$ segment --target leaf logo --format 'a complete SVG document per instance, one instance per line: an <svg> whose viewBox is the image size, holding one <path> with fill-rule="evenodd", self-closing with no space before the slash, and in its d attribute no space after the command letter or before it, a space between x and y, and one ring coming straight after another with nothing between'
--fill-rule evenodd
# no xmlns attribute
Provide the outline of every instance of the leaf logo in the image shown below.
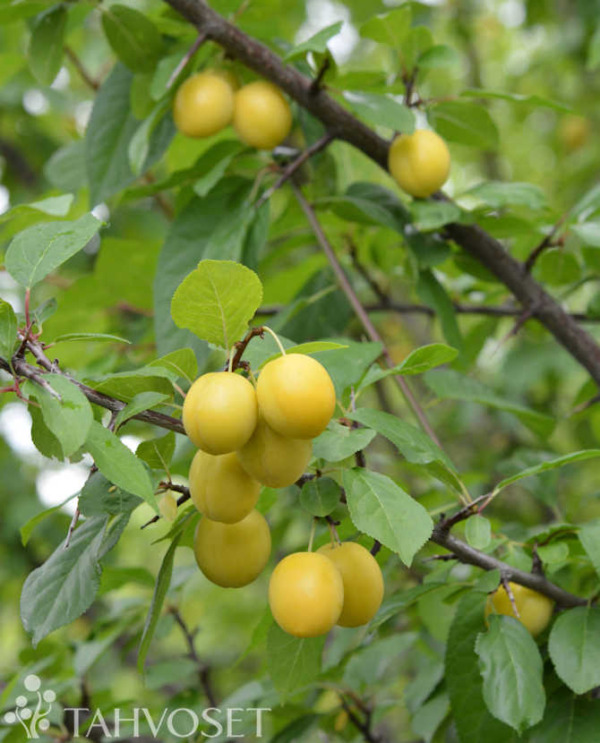
<svg viewBox="0 0 600 743"><path fill-rule="evenodd" d="M41 680L36 674L30 674L24 679L24 689L34 695L35 709L29 708L29 700L24 694L17 697L14 711L7 712L4 716L4 722L9 725L21 724L25 730L28 739L39 739L38 731L46 732L50 726L49 716L53 703L56 699L56 694L51 688L41 692ZM37 695L37 704L35 697Z"/></svg>

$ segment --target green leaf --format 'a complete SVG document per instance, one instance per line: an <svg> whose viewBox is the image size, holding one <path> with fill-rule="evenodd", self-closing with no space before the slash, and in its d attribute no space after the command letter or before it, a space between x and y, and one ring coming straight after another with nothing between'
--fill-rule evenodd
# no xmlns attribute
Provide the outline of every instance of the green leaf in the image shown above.
<svg viewBox="0 0 600 743"><path fill-rule="evenodd" d="M115 420L115 428L117 428L130 418L142 412L153 408L165 401L169 399L169 396L162 393L151 391L146 391L134 396L132 400L119 412Z"/></svg>
<svg viewBox="0 0 600 743"><path fill-rule="evenodd" d="M85 133L85 159L90 190L90 201L93 206L102 202L128 185L136 177L131 169L129 159L129 144L139 127L139 122L132 114L130 108L130 91L133 75L126 67L117 64L102 85L95 98L91 116ZM148 156L140 171L145 171L162 156L173 135L173 125L170 117L164 117L152 132Z"/></svg>
<svg viewBox="0 0 600 743"><path fill-rule="evenodd" d="M198 264L198 268L185 278L173 295L171 309L173 320L178 327L189 329L201 339L228 350L241 338L247 329L249 322L262 302L262 285L257 275L243 265L230 261L203 260Z"/></svg>
<svg viewBox="0 0 600 743"><path fill-rule="evenodd" d="M459 603L451 626L446 647L445 665L446 673L445 678L453 715L460 743L517 743L517 735L507 726L501 723L490 714L484 702L481 676L475 646L477 636L485 630L484 608L487 598L483 593L471 592L465 595Z"/></svg>
<svg viewBox="0 0 600 743"><path fill-rule="evenodd" d="M418 464L426 464L437 461L443 463L448 469L453 470L453 465L447 456L424 432L412 425L389 413L369 408L361 408L349 414L350 418L374 429L394 444L402 455L409 461Z"/></svg>
<svg viewBox="0 0 600 743"><path fill-rule="evenodd" d="M11 305L4 300L0 300L0 357L10 362L17 343L17 318Z"/></svg>
<svg viewBox="0 0 600 743"><path fill-rule="evenodd" d="M406 565L410 565L416 553L430 537L433 529L433 521L424 507L415 500L391 479L379 473L361 469L344 470L343 478L351 520L358 529L376 539L393 551L398 553L401 559Z"/></svg>
<svg viewBox="0 0 600 743"><path fill-rule="evenodd" d="M152 391L171 396L172 392L172 382L167 371L158 367L154 370L149 367L143 367L135 371L115 373L97 380L91 379L86 380L87 384L98 391L127 402L131 401L137 394L148 391Z"/></svg>
<svg viewBox="0 0 600 743"><path fill-rule="evenodd" d="M202 174L195 182L193 186L194 192L201 198L207 195L216 184L224 175L229 165L234 158L242 149L241 144L234 140L228 140L215 143L198 160L194 167L195 171Z"/></svg>
<svg viewBox="0 0 600 743"><path fill-rule="evenodd" d="M469 545L476 549L483 550L491 543L491 525L488 519L480 515L473 515L466 521L465 530L465 537Z"/></svg>
<svg viewBox="0 0 600 743"><path fill-rule="evenodd" d="M381 126L407 134L412 134L415 129L415 118L412 110L400 102L387 95L352 91L345 91L343 95L345 99L356 114L372 125Z"/></svg>
<svg viewBox="0 0 600 743"><path fill-rule="evenodd" d="M295 47L284 56L284 61L288 62L291 60L304 55L309 52L324 53L327 51L327 43L341 31L343 25L343 21L339 21L322 29L302 43Z"/></svg>
<svg viewBox="0 0 600 743"><path fill-rule="evenodd" d="M457 357L458 353L457 349L440 343L436 343L420 347L410 353L396 369L396 373L404 375L411 375L420 374L438 366L451 362Z"/></svg>
<svg viewBox="0 0 600 743"><path fill-rule="evenodd" d="M401 47L405 38L410 31L411 25L412 14L410 6L406 6L393 10L389 13L375 16L371 18L360 27L360 35L364 38L368 38L381 43L397 48Z"/></svg>
<svg viewBox="0 0 600 743"><path fill-rule="evenodd" d="M166 120L168 125L169 101L164 101L156 106L148 116L144 120L133 135L128 146L128 156L131 169L134 175L139 176L143 171L149 155L152 142L152 136L162 122Z"/></svg>
<svg viewBox="0 0 600 743"><path fill-rule="evenodd" d="M50 459L55 458L59 460L64 460L64 454L60 442L47 426L44 420L41 409L36 405L29 405L28 407L32 421L31 434L33 443L41 454ZM39 388L28 382L21 386L24 392L30 399L35 397Z"/></svg>
<svg viewBox="0 0 600 743"><path fill-rule="evenodd" d="M523 423L540 436L547 437L552 431L555 424L554 420L548 416L511 401L504 399L479 382L452 370L444 370L425 373L425 381L428 387L440 398L475 402L512 413L518 417Z"/></svg>
<svg viewBox="0 0 600 743"><path fill-rule="evenodd" d="M278 625L273 624L270 628L267 640L267 668L274 686L282 699L287 698L296 691L310 684L320 674L322 654L325 642L325 637L303 639L294 637L281 630Z"/></svg>
<svg viewBox="0 0 600 743"><path fill-rule="evenodd" d="M446 583L430 581L432 582L423 583L395 594L385 600L377 614L370 625L371 629L375 629L416 602L423 596L429 593L446 587Z"/></svg>
<svg viewBox="0 0 600 743"><path fill-rule="evenodd" d="M496 485L493 492L498 492L502 489L524 478L533 476L579 461L584 461L593 458L600 457L600 449L591 449L571 453L552 460L546 461L526 469L521 472L504 479Z"/></svg>
<svg viewBox="0 0 600 743"><path fill-rule="evenodd" d="M598 730L600 726L600 706L596 700L579 697L571 693L564 687L560 687L556 693L549 698L546 713L542 722L532 730L529 739L529 743L596 743L598 738Z"/></svg>
<svg viewBox="0 0 600 743"><path fill-rule="evenodd" d="M587 70L593 71L600 67L600 25L598 25L589 42L587 53Z"/></svg>
<svg viewBox="0 0 600 743"><path fill-rule="evenodd" d="M512 93L508 93L504 91L497 91L486 89L475 88L473 89L466 89L462 91L461 96L466 97L482 99L484 98L504 100L509 102L530 105L537 107L546 107L565 112L571 112L573 109L569 106L534 94L532 95Z"/></svg>
<svg viewBox="0 0 600 743"><path fill-rule="evenodd" d="M161 36L155 25L147 16L132 8L119 4L113 4L108 7L102 6L102 26L109 43L113 50L122 62L134 72L152 72L163 47Z"/></svg>
<svg viewBox="0 0 600 743"><path fill-rule="evenodd" d="M21 617L26 631L32 634L32 642L34 646L52 631L73 621L89 608L97 592L101 571L100 560L115 543L126 524L128 517L122 516L110 525L108 515L85 520L73 533L68 548L62 543L42 566L30 573L25 582L21 596Z"/></svg>
<svg viewBox="0 0 600 743"><path fill-rule="evenodd" d="M538 723L543 717L546 701L543 683L543 662L534 639L522 623L512 617L489 616L489 630L479 635L476 644L483 681L483 694L486 705L494 716L520 733Z"/></svg>
<svg viewBox="0 0 600 743"><path fill-rule="evenodd" d="M543 190L537 185L521 182L508 183L497 181L489 181L469 189L466 194L476 197L486 204L496 209L512 206L520 206L532 211L544 210L548 207L547 197Z"/></svg>
<svg viewBox="0 0 600 743"><path fill-rule="evenodd" d="M460 58L456 50L452 47L445 45L434 45L421 54L418 59L417 64L420 70L425 70L437 68L446 68L454 66L460 62Z"/></svg>
<svg viewBox="0 0 600 743"><path fill-rule="evenodd" d="M67 6L61 3L38 15L32 26L28 54L30 68L35 78L43 85L49 85L53 82L61 67L63 55L63 45L68 16Z"/></svg>
<svg viewBox="0 0 600 743"><path fill-rule="evenodd" d="M579 529L578 534L579 539L593 566L600 577L600 520L595 520L584 525Z"/></svg>
<svg viewBox="0 0 600 743"><path fill-rule="evenodd" d="M136 451L137 456L148 464L152 469L161 470L167 470L175 450L175 435L172 431L164 436L141 442Z"/></svg>
<svg viewBox="0 0 600 743"><path fill-rule="evenodd" d="M160 369L165 372L172 382L176 382L180 379L187 379L190 383L195 380L198 374L198 364L193 350L189 348L182 348L167 354L149 363L146 368L149 370Z"/></svg>
<svg viewBox="0 0 600 743"><path fill-rule="evenodd" d="M94 333L79 332L75 333L70 333L62 334L54 338L52 342L54 343L65 342L75 342L82 341L87 342L91 341L100 342L113 342L131 344L130 340L112 334L100 333Z"/></svg>
<svg viewBox="0 0 600 743"><path fill-rule="evenodd" d="M100 471L106 478L119 487L142 498L152 506L157 513L158 508L154 494L154 489L147 471L141 461L122 443L118 437L98 422L93 421L86 443L86 447Z"/></svg>
<svg viewBox="0 0 600 743"><path fill-rule="evenodd" d="M441 136L448 141L486 149L495 149L498 145L498 131L487 109L481 105L458 101L450 101L437 104L429 109L428 113L434 127Z"/></svg>
<svg viewBox="0 0 600 743"><path fill-rule="evenodd" d="M313 443L313 453L315 457L331 462L338 462L367 447L377 433L369 428L361 428L353 429L335 422L331 422L325 431L316 438Z"/></svg>
<svg viewBox="0 0 600 743"><path fill-rule="evenodd" d="M60 504L42 511L31 518L24 524L20 528L21 542L23 546L27 546L32 533L37 526L48 517L54 513L58 512L69 502L78 496L78 492L67 498Z"/></svg>
<svg viewBox="0 0 600 743"><path fill-rule="evenodd" d="M157 578L151 603L146 619L138 651L137 664L138 672L143 674L148 651L154 635L158 621L160 617L165 598L170 586L171 582L175 552L179 542L181 535L177 535L171 543L163 559Z"/></svg>
<svg viewBox="0 0 600 743"><path fill-rule="evenodd" d="M87 184L87 176L85 158L85 140L75 140L55 151L44 166L44 174L52 185L61 190L74 192L83 187Z"/></svg>
<svg viewBox="0 0 600 743"><path fill-rule="evenodd" d="M381 343L365 342L355 342L344 339L347 347L323 352L319 355L319 361L327 370L333 381L337 396L340 397L345 390L359 382L365 371L381 354L382 347Z"/></svg>
<svg viewBox="0 0 600 743"><path fill-rule="evenodd" d="M316 517L322 518L330 514L340 503L341 489L339 485L332 479L328 477L319 477L308 481L303 485L300 495L300 504L304 510Z"/></svg>
<svg viewBox="0 0 600 743"><path fill-rule="evenodd" d="M447 694L442 693L437 695L425 703L415 714L411 723L413 731L426 743L431 743L436 732L450 711L450 706Z"/></svg>
<svg viewBox="0 0 600 743"><path fill-rule="evenodd" d="M9 221L14 217L25 215L45 214L49 216L58 217L65 217L69 212L73 203L74 198L73 194L62 194L64 195L50 197L33 202L17 205L0 216L0 223Z"/></svg>
<svg viewBox="0 0 600 743"><path fill-rule="evenodd" d="M86 517L99 516L106 514L113 515L121 513L130 513L142 502L140 498L125 491L110 482L99 472L93 472L83 486L78 502L81 513Z"/></svg>
<svg viewBox="0 0 600 743"><path fill-rule="evenodd" d="M461 210L455 203L451 202L419 200L413 200L410 206L411 213L416 229L423 232L433 231L438 230L445 225L459 220L461 215Z"/></svg>
<svg viewBox="0 0 600 743"><path fill-rule="evenodd" d="M589 606L572 608L562 613L553 624L548 643L549 653L557 674L564 683L577 694L583 694L600 685L600 608Z"/></svg>
<svg viewBox="0 0 600 743"><path fill-rule="evenodd" d="M314 341L290 346L285 348L286 354L291 354L295 353L299 354L308 355L330 350L334 350L348 348L347 345L335 342L325 341ZM270 361L281 356L281 351L278 352L267 357L260 363L259 368L261 368Z"/></svg>
<svg viewBox="0 0 600 743"><path fill-rule="evenodd" d="M28 288L32 287L86 246L103 224L92 215L87 214L75 221L40 223L25 229L13 239L6 254L6 269L18 283Z"/></svg>
<svg viewBox="0 0 600 743"><path fill-rule="evenodd" d="M583 242L585 246L596 248L600 247L600 220L596 220L592 221L584 222L580 224L572 225L571 230Z"/></svg>
<svg viewBox="0 0 600 743"><path fill-rule="evenodd" d="M445 337L449 344L460 350L463 348L463 339L458 324L453 304L446 290L431 270L421 270L416 289L419 296L423 302L434 309L439 320Z"/></svg>
<svg viewBox="0 0 600 743"><path fill-rule="evenodd" d="M67 378L59 374L49 374L44 376L44 380L60 395L60 400L42 387L36 388L36 397L41 407L43 417L46 425L60 443L64 456L69 457L77 451L84 443L90 431L93 419L93 415L90 403L78 387Z"/></svg>

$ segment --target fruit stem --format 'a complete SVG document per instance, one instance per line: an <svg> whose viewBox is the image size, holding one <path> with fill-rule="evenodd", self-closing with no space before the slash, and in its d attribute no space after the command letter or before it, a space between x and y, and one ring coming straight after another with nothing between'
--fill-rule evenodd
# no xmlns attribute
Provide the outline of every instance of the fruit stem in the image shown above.
<svg viewBox="0 0 600 743"><path fill-rule="evenodd" d="M312 552L313 544L316 528L317 522L317 518L313 518L312 523L308 546L307 550L308 552Z"/></svg>
<svg viewBox="0 0 600 743"><path fill-rule="evenodd" d="M231 350L230 355L229 353L228 368L228 372L231 373L233 372L233 361L236 348L235 345Z"/></svg>
<svg viewBox="0 0 600 743"><path fill-rule="evenodd" d="M268 332L274 339L282 355L285 356L286 352L279 338L275 332L267 326L262 326L264 330Z"/></svg>

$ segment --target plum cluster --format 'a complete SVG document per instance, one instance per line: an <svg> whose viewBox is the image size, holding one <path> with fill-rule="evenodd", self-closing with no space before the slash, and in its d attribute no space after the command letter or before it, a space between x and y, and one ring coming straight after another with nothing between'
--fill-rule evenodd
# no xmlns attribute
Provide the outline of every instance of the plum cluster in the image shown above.
<svg viewBox="0 0 600 743"><path fill-rule="evenodd" d="M194 552L199 568L210 581L222 587L242 587L254 581L266 566L271 552L271 537L266 518L255 508L262 486L281 488L295 483L305 471L312 455L312 439L322 433L333 415L336 402L334 386L325 368L312 357L299 354L284 354L266 364L260 374L255 386L241 374L228 371L204 374L193 383L185 399L183 410L183 423L187 434L198 450L190 466L189 483L191 499L202 515L194 536ZM379 608L383 594L383 581L377 561L363 546L352 542L340 544L335 542L315 552L301 552L289 555L280 562L272 574L269 590L269 602L275 619L284 630L296 636L309 637L325 633L337 623L343 626L356 626L368 622Z"/></svg>

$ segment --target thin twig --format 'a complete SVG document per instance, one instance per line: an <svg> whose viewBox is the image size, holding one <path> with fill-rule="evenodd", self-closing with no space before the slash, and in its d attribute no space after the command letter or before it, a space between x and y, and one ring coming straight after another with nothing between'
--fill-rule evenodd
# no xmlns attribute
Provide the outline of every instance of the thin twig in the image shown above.
<svg viewBox="0 0 600 743"><path fill-rule="evenodd" d="M197 665L199 678L202 688L211 707L216 708L218 703L212 684L210 670L210 666L202 661L198 655L195 647L194 638L195 633L191 632L179 611L176 607L170 607L169 610L183 633L188 649L188 655Z"/></svg>
<svg viewBox="0 0 600 743"><path fill-rule="evenodd" d="M292 181L291 185L296 197L310 224L320 246L327 257L340 285L371 341L381 343L383 348L382 354L388 367L393 369L394 363L380 335L373 324L349 281L330 244L312 207L305 198L300 189ZM405 397L416 418L430 438L441 448L441 444L431 426L424 411L414 396L407 382L397 374L394 378Z"/></svg>
<svg viewBox="0 0 600 743"><path fill-rule="evenodd" d="M316 154L324 149L332 142L335 137L333 133L328 132L309 147L304 150L297 158L287 165L275 183L264 192L257 201L255 205L256 209L260 208L284 183L291 179L298 169L312 157Z"/></svg>
<svg viewBox="0 0 600 743"><path fill-rule="evenodd" d="M457 314L476 315L495 317L520 317L523 313L523 309L518 307L483 305L472 305L457 303L453 303L453 309ZM367 312L394 312L400 314L422 314L435 317L435 310L426 305L399 302L387 299L386 302L365 303L364 307ZM274 316L286 308L282 305L264 305L257 313L264 316ZM600 317L594 317L575 312L569 315L573 320L584 323L600 324Z"/></svg>
<svg viewBox="0 0 600 743"><path fill-rule="evenodd" d="M96 91L100 88L100 82L94 79L87 71L74 51L69 46L65 46L64 49L65 53L77 71L81 78L91 90Z"/></svg>
<svg viewBox="0 0 600 743"><path fill-rule="evenodd" d="M317 72L317 74L311 83L310 88L310 93L313 95L317 94L321 89L324 78L331 65L331 59L329 55L324 57L324 58Z"/></svg>
<svg viewBox="0 0 600 743"><path fill-rule="evenodd" d="M562 215L552 228L550 232L544 237L537 247L533 249L533 250L523 264L525 272L531 272L537 260L540 256L547 248L552 247L556 244L555 239L558 232L569 215L570 210Z"/></svg>
<svg viewBox="0 0 600 743"><path fill-rule="evenodd" d="M171 490L182 493L176 502L178 507L189 500L191 497L189 488L171 483L166 486L161 481L160 486L161 490ZM143 524L140 528L144 529L160 520L161 514L157 514Z"/></svg>
<svg viewBox="0 0 600 743"><path fill-rule="evenodd" d="M192 45L174 69L167 83L166 88L168 90L173 86L181 73L206 39L207 37L206 33L200 32Z"/></svg>
<svg viewBox="0 0 600 743"><path fill-rule="evenodd" d="M70 544L72 536L78 522L80 514L79 506L77 506L74 513L68 529L67 535L65 540L64 549L68 548Z"/></svg>

